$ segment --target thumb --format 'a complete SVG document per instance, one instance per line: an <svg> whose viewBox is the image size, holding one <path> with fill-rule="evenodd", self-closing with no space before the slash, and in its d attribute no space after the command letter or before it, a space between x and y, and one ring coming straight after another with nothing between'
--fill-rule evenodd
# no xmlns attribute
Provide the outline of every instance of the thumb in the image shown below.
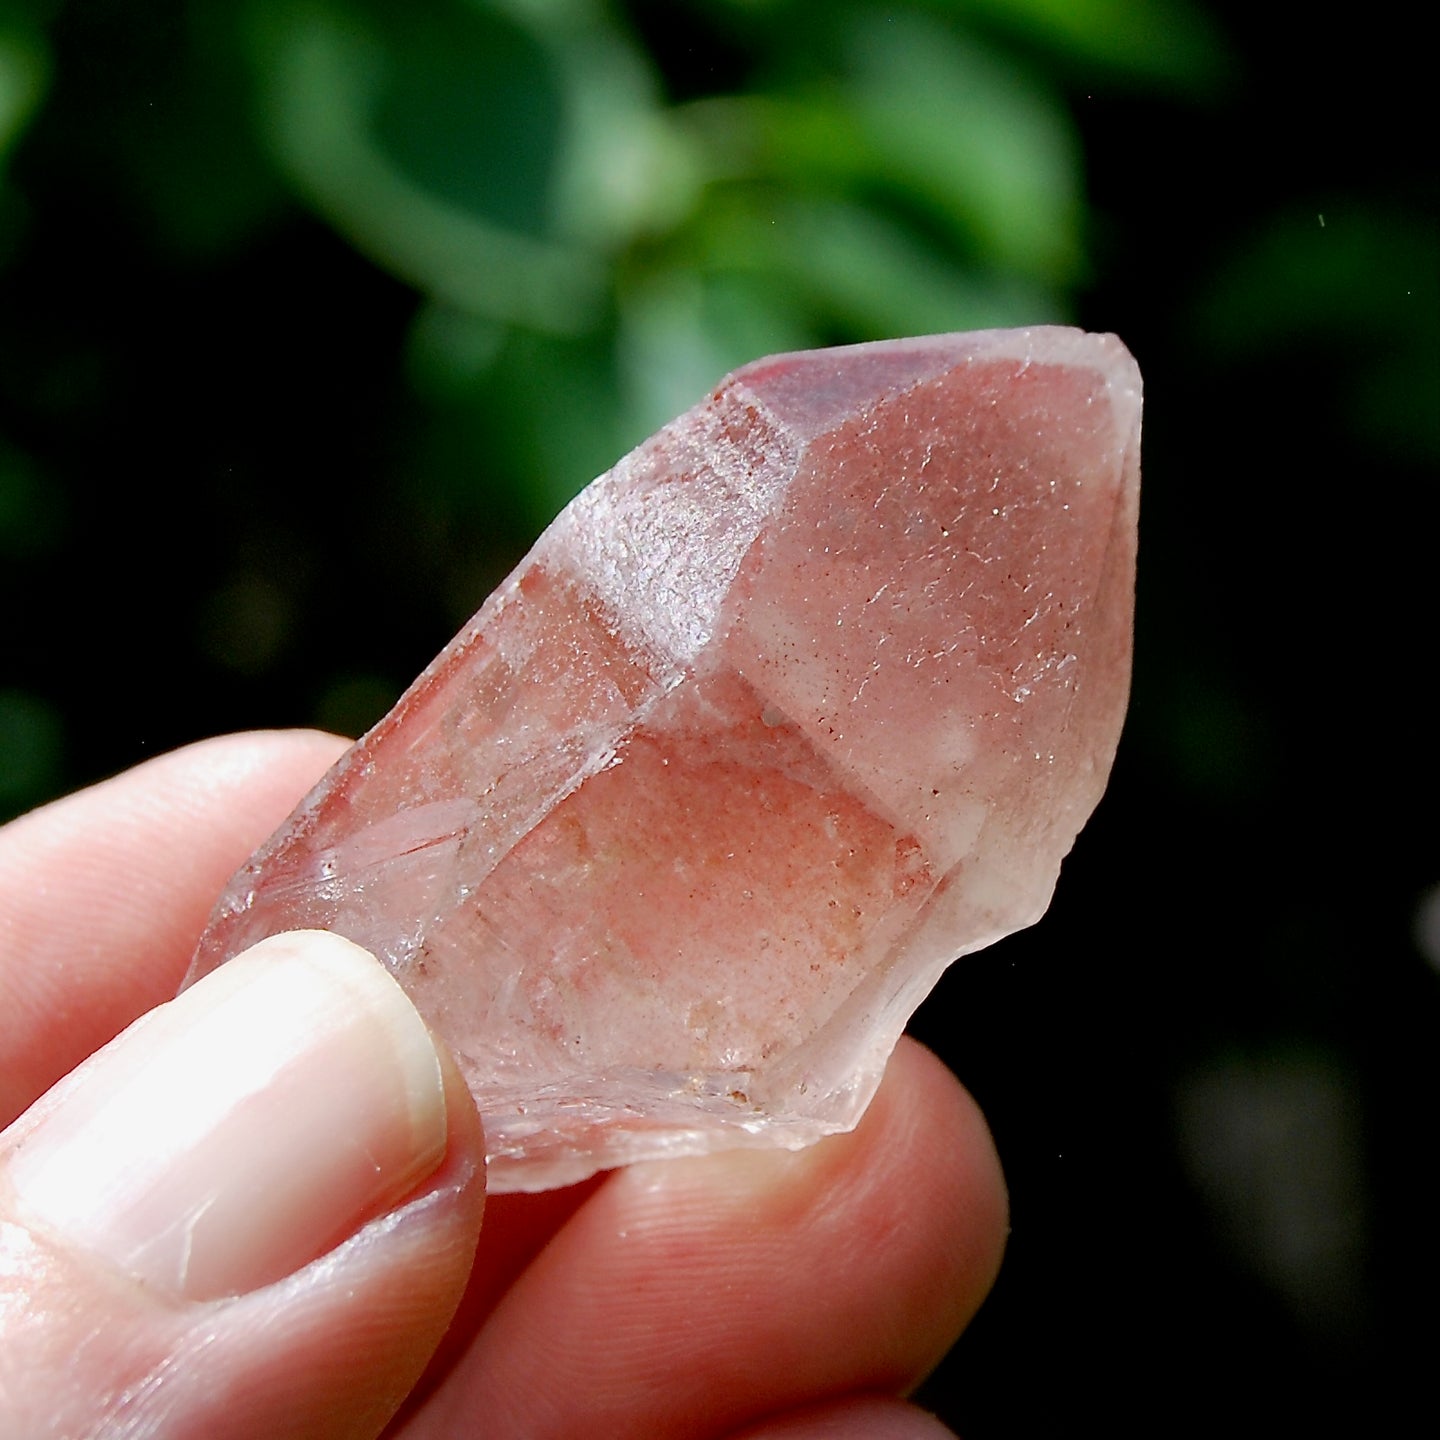
<svg viewBox="0 0 1440 1440"><path fill-rule="evenodd" d="M485 1196L480 1124L465 1086L397 985L368 953L332 934L299 932L268 939L140 1020L64 1079L0 1136L0 1434L18 1438L120 1433L164 1437L374 1436L419 1377L455 1310L471 1267Z"/></svg>

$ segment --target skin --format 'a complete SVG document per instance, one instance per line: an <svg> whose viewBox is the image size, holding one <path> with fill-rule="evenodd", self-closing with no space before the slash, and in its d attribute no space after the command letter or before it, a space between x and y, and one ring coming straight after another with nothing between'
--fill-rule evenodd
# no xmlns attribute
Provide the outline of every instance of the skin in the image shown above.
<svg viewBox="0 0 1440 1440"><path fill-rule="evenodd" d="M798 1153L746 1152L635 1166L560 1192L485 1200L482 1129L462 1083L449 1074L449 1144L442 1165L393 1210L286 1279L239 1297L197 1303L158 1296L97 1259L28 1227L5 1184L0 1136L0 1434L15 1435L275 1436L554 1437L931 1440L947 1431L903 1399L954 1341L993 1284L1008 1223L1003 1179L985 1123L970 1097L932 1055L907 1040L895 1053L879 1095L857 1130ZM0 829L0 1123L8 1125L68 1071L178 986L215 894L344 746L332 736L278 732L222 738L160 758Z"/></svg>

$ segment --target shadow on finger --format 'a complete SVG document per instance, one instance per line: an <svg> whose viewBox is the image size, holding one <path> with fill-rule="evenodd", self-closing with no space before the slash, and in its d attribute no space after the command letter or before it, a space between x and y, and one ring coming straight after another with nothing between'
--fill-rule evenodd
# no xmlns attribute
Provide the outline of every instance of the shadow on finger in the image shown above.
<svg viewBox="0 0 1440 1440"><path fill-rule="evenodd" d="M641 1165L613 1174L578 1208L500 1299L464 1357L405 1433L415 1437L514 1434L532 1436L715 1437L803 1403L854 1392L903 1394L938 1361L984 1298L997 1271L1007 1225L1004 1185L987 1128L972 1100L932 1055L904 1041L858 1130L796 1153L752 1151Z"/></svg>

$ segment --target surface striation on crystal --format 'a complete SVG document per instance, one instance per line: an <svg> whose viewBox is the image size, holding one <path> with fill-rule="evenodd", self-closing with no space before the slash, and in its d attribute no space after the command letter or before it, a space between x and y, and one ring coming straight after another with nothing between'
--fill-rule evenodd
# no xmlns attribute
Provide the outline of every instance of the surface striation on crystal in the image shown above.
<svg viewBox="0 0 1440 1440"><path fill-rule="evenodd" d="M630 1160L753 1144L796 1146L855 1124L907 1019L950 961L1040 917L1063 858L1104 788L1128 695L1139 470L1140 377L1116 338L1044 328L930 337L781 356L745 367L584 491L390 713L346 755L229 885L197 953L192 979L268 934L298 927L332 928L376 952L457 1056L485 1117L492 1190L548 1188Z"/></svg>

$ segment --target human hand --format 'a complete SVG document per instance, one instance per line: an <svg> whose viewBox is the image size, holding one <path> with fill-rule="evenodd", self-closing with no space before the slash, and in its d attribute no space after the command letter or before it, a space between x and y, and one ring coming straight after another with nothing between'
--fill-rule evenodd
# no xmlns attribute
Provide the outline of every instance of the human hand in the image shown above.
<svg viewBox="0 0 1440 1440"><path fill-rule="evenodd" d="M333 737L297 733L230 736L169 755L0 829L0 1126L0 1353L0 1433L15 1440L55 1436L246 1437L579 1437L922 1440L945 1432L900 1399L942 1355L982 1300L997 1271L1006 1227L1004 1187L985 1124L971 1100L932 1055L903 1041L860 1128L800 1152L741 1152L632 1166L565 1191L484 1199L483 1139L467 1090L376 962L334 936L288 937L216 972L66 1080L63 1076L176 991L215 894L342 748ZM248 1065L256 1093L244 1107L221 1104ZM108 1104L149 1084L142 1104Z"/></svg>

